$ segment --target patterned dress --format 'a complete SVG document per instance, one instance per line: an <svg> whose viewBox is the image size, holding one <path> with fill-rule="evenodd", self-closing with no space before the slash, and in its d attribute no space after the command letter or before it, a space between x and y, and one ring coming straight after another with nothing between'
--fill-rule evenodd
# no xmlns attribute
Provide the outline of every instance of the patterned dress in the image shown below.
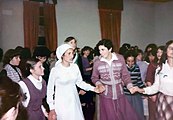
<svg viewBox="0 0 173 120"><path fill-rule="evenodd" d="M97 59L96 59L94 63L92 76L91 78L94 84L102 84L104 85L106 89L103 93L99 94L99 110L97 114L99 114L99 120L139 120L139 119L135 111L129 103L127 99L124 94L123 89L123 85L126 85L128 89L129 88L133 86L131 82L129 73L128 73L127 69L123 56L119 54L112 53L112 57L111 61L108 61L102 57L101 56Z"/></svg>

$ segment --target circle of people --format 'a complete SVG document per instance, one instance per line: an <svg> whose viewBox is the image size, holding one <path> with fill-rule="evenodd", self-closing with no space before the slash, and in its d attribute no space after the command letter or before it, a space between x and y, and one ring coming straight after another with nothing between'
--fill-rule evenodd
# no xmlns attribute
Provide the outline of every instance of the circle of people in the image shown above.
<svg viewBox="0 0 173 120"><path fill-rule="evenodd" d="M147 45L144 52L136 46L132 46L128 43L125 43L120 47L118 52L114 52L112 41L108 39L101 39L96 45L94 49L88 46L85 46L81 49L77 47L77 40L73 37L69 37L65 39L64 44L60 45L56 50L51 52L43 43L35 47L32 54L29 48L25 48L18 46L14 49L9 49L3 55L3 50L0 49L0 101L0 119L3 120L95 120L93 119L102 120L173 120L173 68L173 40L169 40L164 46L158 46L153 43Z"/></svg>

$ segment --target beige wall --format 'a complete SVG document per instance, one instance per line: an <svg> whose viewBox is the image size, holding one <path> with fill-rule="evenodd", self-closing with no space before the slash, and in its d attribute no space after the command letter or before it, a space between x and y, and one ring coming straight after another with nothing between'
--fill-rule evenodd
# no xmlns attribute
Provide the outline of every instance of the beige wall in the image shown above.
<svg viewBox="0 0 173 120"><path fill-rule="evenodd" d="M0 17L1 15L0 24L1 24L0 27L1 31L0 32L0 47L4 49L4 51L5 51L10 48L14 48L19 45L19 46L23 46L24 44L23 27L23 4L22 0L0 0Z"/></svg>
<svg viewBox="0 0 173 120"><path fill-rule="evenodd" d="M121 41L121 45L126 42L133 45L137 45L141 48L144 49L147 44L153 42L159 45L164 43L168 40L173 38L173 33L172 35L173 27L173 2L171 2L160 4L153 4L146 2L142 3L137 0L124 0L124 9L122 13ZM57 12L58 34L58 40L59 38L58 44L62 44L65 38L69 36L73 36L77 38L78 42L78 46L81 48L86 45L94 47L96 43L100 40L100 33L99 18L98 11L97 0L58 0L57 9L56 7ZM0 0L0 46L5 51L10 48L14 48L19 45L24 46L23 23L23 0Z"/></svg>

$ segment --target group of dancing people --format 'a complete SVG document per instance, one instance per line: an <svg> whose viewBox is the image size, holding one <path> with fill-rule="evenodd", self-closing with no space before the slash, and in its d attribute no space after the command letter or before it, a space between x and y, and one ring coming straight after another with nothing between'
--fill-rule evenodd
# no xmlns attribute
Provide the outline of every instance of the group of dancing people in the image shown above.
<svg viewBox="0 0 173 120"><path fill-rule="evenodd" d="M13 120L17 119L24 120L47 120L89 120L85 114L83 107L87 102L86 100L82 101L82 97L78 97L85 95L90 92L96 94L96 108L97 120L145 120L144 114L145 110L144 105L144 99L151 99L155 104L155 110L152 115L155 120L173 120L173 91L171 87L173 84L173 73L173 40L168 41L164 47L157 47L156 54L158 55L157 59L153 59L152 55L154 48L147 48L152 50L148 50L146 56L147 60L152 62L146 65L141 63L143 60L141 56L142 52L134 47L128 47L127 45L118 52L114 52L112 41L108 39L103 39L98 42L93 50L94 55L92 55L93 59L89 61L89 56L91 52L91 47L85 46L81 51L80 55L77 48L77 40L73 37L68 37L56 50L56 59L51 64L50 72L47 78L45 63L48 59L48 55L42 55L43 51L41 47L41 53L34 52L34 57L26 59L22 61L21 51L17 49L10 49L3 55L3 67L0 74L0 120ZM150 78L147 78L147 74L152 74ZM93 95L87 95L93 99ZM161 54L157 51L162 50ZM152 120L151 115L148 119ZM24 63L20 66L20 62Z"/></svg>

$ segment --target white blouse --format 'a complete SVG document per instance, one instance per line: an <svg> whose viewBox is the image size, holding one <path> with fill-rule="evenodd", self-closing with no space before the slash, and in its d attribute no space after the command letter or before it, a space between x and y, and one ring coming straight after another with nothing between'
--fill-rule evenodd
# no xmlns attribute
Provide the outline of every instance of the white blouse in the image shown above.
<svg viewBox="0 0 173 120"><path fill-rule="evenodd" d="M160 67L156 69L155 76L155 81L153 85L149 87L144 88L144 92L145 90L144 94L154 94L158 92L160 92L166 95L173 96L173 68L171 68L167 62L167 60L164 65L163 63L162 69L158 75L158 71L160 70Z"/></svg>

